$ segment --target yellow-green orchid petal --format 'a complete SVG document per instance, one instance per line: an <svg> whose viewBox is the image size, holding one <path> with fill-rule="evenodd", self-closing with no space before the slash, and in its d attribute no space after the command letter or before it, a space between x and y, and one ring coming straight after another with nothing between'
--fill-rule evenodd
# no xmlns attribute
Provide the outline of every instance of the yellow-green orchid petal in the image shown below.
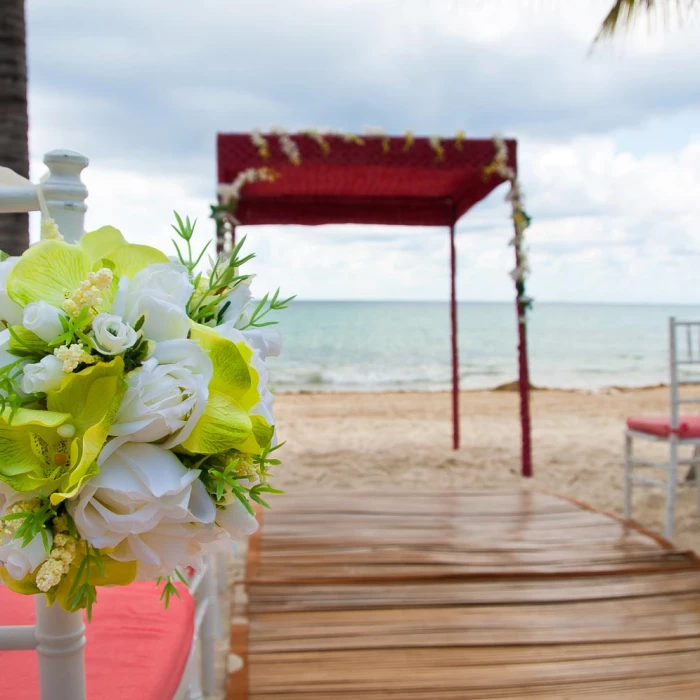
<svg viewBox="0 0 700 700"><path fill-rule="evenodd" d="M86 278L91 269L90 258L79 246L55 240L46 240L34 245L25 252L9 274L6 285L7 293L12 300L23 307L32 302L44 301L57 308L61 308L67 293L73 293Z"/></svg>
<svg viewBox="0 0 700 700"><path fill-rule="evenodd" d="M149 246L134 244L125 244L113 249L106 258L114 263L114 267L113 271L116 278L123 276L132 279L137 272L153 264L166 263L170 262L167 256L161 251Z"/></svg>
<svg viewBox="0 0 700 700"><path fill-rule="evenodd" d="M0 418L0 479L17 491L30 491L45 485L51 481L50 476L53 472L67 462L67 445L57 432L57 428L70 420L71 416L67 413L27 409L19 409L10 422L10 409L6 409Z"/></svg>
<svg viewBox="0 0 700 700"><path fill-rule="evenodd" d="M88 368L77 374L68 375L60 389L47 393L47 406L50 411L66 412L71 409L74 411L71 422L76 428L76 434L81 439L74 440L71 446L70 462L71 468L60 481L59 491L51 495L51 501L54 505L77 494L84 482L98 472L95 462L108 436L109 430L114 420L126 388L126 383L123 378L123 360L118 357L108 363L99 363Z"/></svg>
<svg viewBox="0 0 700 700"><path fill-rule="evenodd" d="M42 356L50 353L48 344L32 332L20 325L10 326L9 351L19 357L32 356Z"/></svg>
<svg viewBox="0 0 700 700"><path fill-rule="evenodd" d="M262 416L256 415L251 415L252 431L247 440L235 448L240 451L250 454L260 454L264 449L270 445L274 432L274 426L270 426L268 422Z"/></svg>
<svg viewBox="0 0 700 700"><path fill-rule="evenodd" d="M85 233L78 243L78 244L88 255L93 266L103 258L107 258L114 249L127 244L127 242L119 230L111 226L104 226L94 231Z"/></svg>
<svg viewBox="0 0 700 700"><path fill-rule="evenodd" d="M251 365L252 351L245 342L236 343L222 336L213 329L199 324L193 324L190 337L198 342L208 354L213 364L213 377L209 385L211 390L220 392L235 400L238 405L245 410L249 410L261 400L257 389L258 383L258 374Z"/></svg>
<svg viewBox="0 0 700 700"><path fill-rule="evenodd" d="M247 441L252 432L252 424L247 412L239 406L229 397L222 393L210 390L209 397L205 411L188 438L182 443L182 447L189 452L199 454L219 454L235 448Z"/></svg>
<svg viewBox="0 0 700 700"><path fill-rule="evenodd" d="M36 585L35 578L35 573L29 573L22 580L17 580L11 577L5 569L4 567L0 566L0 578L5 586L14 592L25 595L31 595L40 594L41 592Z"/></svg>

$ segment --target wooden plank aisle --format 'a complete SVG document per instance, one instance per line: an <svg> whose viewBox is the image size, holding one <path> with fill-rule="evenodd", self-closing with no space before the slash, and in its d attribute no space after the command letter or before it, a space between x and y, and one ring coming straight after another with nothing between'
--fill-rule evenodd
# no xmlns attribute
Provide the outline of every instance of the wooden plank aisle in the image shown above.
<svg viewBox="0 0 700 700"><path fill-rule="evenodd" d="M239 650L246 646L241 630L247 631L247 665L230 679L228 700L319 700L326 698L377 700L384 698L454 700L477 698L700 698L700 561L692 552L679 550L620 521L550 494L515 490L457 492L452 494L407 492L288 495L276 501L274 510L265 513L261 534L251 542L247 585L249 625L234 624L232 639Z"/></svg>

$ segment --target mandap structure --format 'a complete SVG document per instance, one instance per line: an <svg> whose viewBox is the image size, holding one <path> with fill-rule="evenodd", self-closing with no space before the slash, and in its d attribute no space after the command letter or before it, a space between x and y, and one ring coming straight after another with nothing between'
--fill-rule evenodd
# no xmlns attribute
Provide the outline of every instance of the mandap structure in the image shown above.
<svg viewBox="0 0 700 700"><path fill-rule="evenodd" d="M528 269L523 235L530 221L523 209L517 179L516 141L499 139L468 139L459 131L454 139L415 137L410 131L401 137L391 137L378 130L366 134L324 133L314 130L292 134L279 129L268 132L218 134L217 143L219 204L211 209L217 224L217 250L226 251L234 242L237 225L295 224L300 225L345 224L349 223L414 226L443 226L449 229L450 242L453 447L458 450L460 443L455 230L456 223L469 209L506 181L511 184L507 198L513 209L515 269L510 273L515 283L519 341L518 346L519 384L522 433L522 476L532 476L526 317L531 301L524 292Z"/></svg>

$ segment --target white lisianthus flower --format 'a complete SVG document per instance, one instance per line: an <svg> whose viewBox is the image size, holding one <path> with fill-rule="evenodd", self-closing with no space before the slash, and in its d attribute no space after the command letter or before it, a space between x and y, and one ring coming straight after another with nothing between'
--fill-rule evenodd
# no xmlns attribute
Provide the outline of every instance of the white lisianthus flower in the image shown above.
<svg viewBox="0 0 700 700"><path fill-rule="evenodd" d="M112 314L100 313L93 319L92 324L96 348L101 354L113 356L121 354L135 345L138 340L138 334L131 325L122 321L121 317Z"/></svg>
<svg viewBox="0 0 700 700"><path fill-rule="evenodd" d="M274 357L280 355L282 348L282 336L278 331L265 329L259 329L256 328L247 330L241 332L247 344L253 349L258 351L261 359L264 360L268 357Z"/></svg>
<svg viewBox="0 0 700 700"><path fill-rule="evenodd" d="M24 307L23 312L22 325L28 330L32 332L42 340L48 343L52 341L64 332L60 319L62 317L66 319L69 317L64 312L42 300L42 301L31 303Z"/></svg>
<svg viewBox="0 0 700 700"><path fill-rule="evenodd" d="M46 552L41 534L36 534L26 547L22 547L22 539L7 539L0 547L0 563L6 570L9 576L16 580L20 580L36 569L47 557ZM47 531L47 535L50 549L51 543L51 534Z"/></svg>
<svg viewBox="0 0 700 700"><path fill-rule="evenodd" d="M38 363L24 365L24 372L21 385L23 391L28 394L39 393L44 393L60 388L63 379L66 375L63 369L63 362L53 355L47 355Z"/></svg>
<svg viewBox="0 0 700 700"><path fill-rule="evenodd" d="M110 556L119 561L138 561L138 578L151 578L172 573L175 568L195 563L203 548L214 545L218 533L214 525L216 509L199 477L200 471L187 469L172 452L150 444L127 443L123 445L102 464L100 472L87 483L76 499L70 501L68 507L80 535L92 546L114 548Z"/></svg>
<svg viewBox="0 0 700 700"><path fill-rule="evenodd" d="M244 538L253 534L258 530L259 524L255 517L251 515L235 495L230 494L226 500L230 501L224 507L216 510L216 524L228 533L232 539L237 539Z"/></svg>
<svg viewBox="0 0 700 700"><path fill-rule="evenodd" d="M248 319L248 314L246 314L246 310L250 305L252 298L250 287L253 280L253 276L250 277L240 282L230 291L223 297L217 308L220 311L225 308L221 319L221 323L227 323L231 322L235 327L245 325Z"/></svg>
<svg viewBox="0 0 700 700"><path fill-rule="evenodd" d="M112 308L112 313L119 316L133 327L142 315L146 318L141 331L146 339L158 341L186 338L190 329L190 321L186 312L186 306L194 291L186 267L171 263L159 263L147 267L140 271L130 280L125 277L120 277L118 290Z"/></svg>
<svg viewBox="0 0 700 700"><path fill-rule="evenodd" d="M213 374L212 362L203 349L193 340L171 340L157 343L153 356L127 377L128 387L109 434L117 438L104 446L99 462L105 459L123 442L153 442L164 441L162 447L171 448L183 442L189 435L204 412L209 395L208 386Z"/></svg>
<svg viewBox="0 0 700 700"><path fill-rule="evenodd" d="M9 298L6 291L6 281L12 269L19 260L20 256L10 256L0 263L0 320L4 320L10 325L17 325L22 323L23 310L18 304Z"/></svg>

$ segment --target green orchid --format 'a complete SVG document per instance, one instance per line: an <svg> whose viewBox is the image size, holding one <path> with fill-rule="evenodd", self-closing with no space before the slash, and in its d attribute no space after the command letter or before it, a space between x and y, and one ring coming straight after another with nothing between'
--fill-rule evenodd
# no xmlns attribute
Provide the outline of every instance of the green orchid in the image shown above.
<svg viewBox="0 0 700 700"><path fill-rule="evenodd" d="M104 444L126 388L123 376L123 359L118 358L108 363L98 363L78 373L66 375L60 388L47 394L47 410L18 409L11 421L9 408L0 415L0 478L14 489L23 492L40 489L52 492L51 501L54 505L77 494L85 481L98 472L96 460Z"/></svg>
<svg viewBox="0 0 700 700"><path fill-rule="evenodd" d="M85 234L78 244L71 244L56 240L45 240L33 246L24 253L7 278L6 288L8 296L21 307L34 302L43 301L57 308L61 308L67 296L74 292L87 278L89 273L105 267L112 271L114 278L111 287L104 292L103 301L96 310L108 312L117 289L119 278L123 276L131 278L139 271L153 264L170 262L165 254L152 247L127 243L119 231L110 226Z"/></svg>
<svg viewBox="0 0 700 700"><path fill-rule="evenodd" d="M187 439L180 447L191 454L218 454L234 449L254 454L260 453L270 442L273 430L261 416L249 416L249 412L260 400L258 389L258 373L251 365L252 351L245 342L236 342L224 337L209 327L193 323L190 337L198 342L209 355L213 366L213 376L209 386L209 399L204 413Z"/></svg>

